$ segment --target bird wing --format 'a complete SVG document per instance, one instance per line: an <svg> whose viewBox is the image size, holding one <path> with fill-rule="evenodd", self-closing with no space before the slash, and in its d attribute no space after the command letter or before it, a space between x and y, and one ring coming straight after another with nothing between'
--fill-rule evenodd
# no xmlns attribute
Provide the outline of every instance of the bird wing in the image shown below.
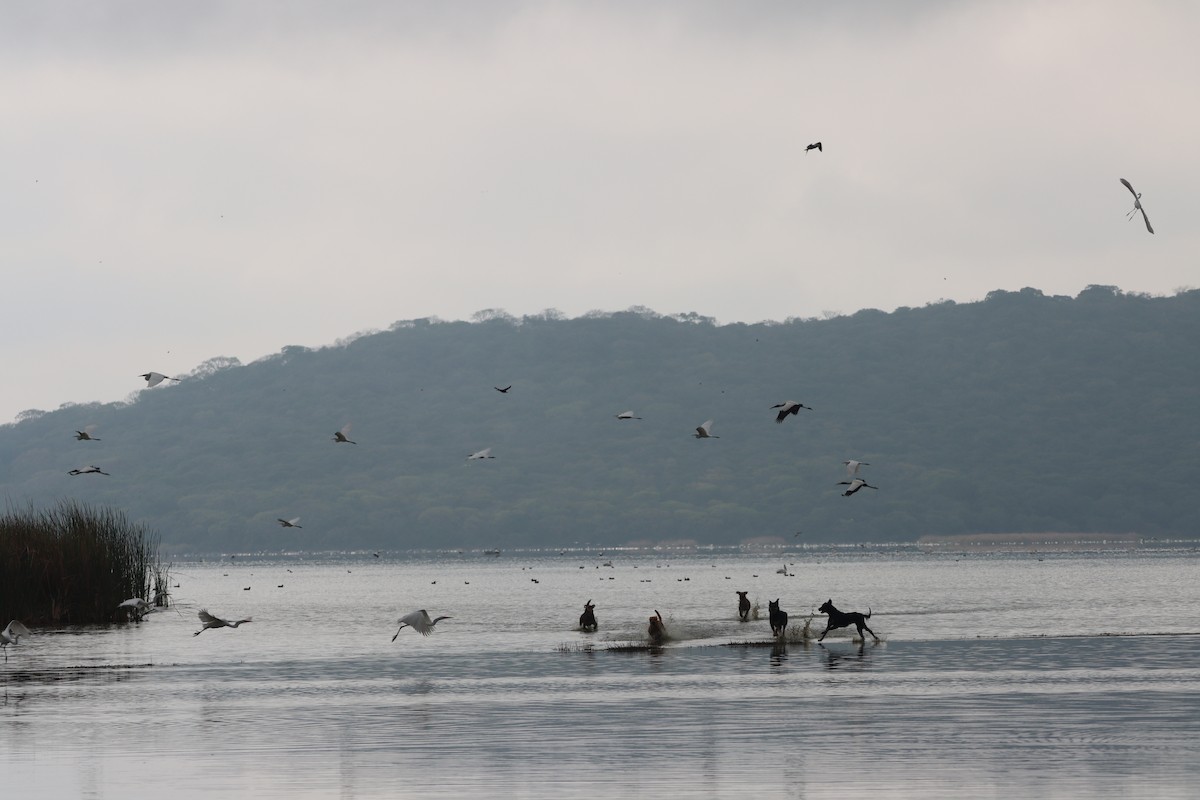
<svg viewBox="0 0 1200 800"><path fill-rule="evenodd" d="M1123 178L1119 178L1120 182L1134 195L1135 199L1137 199L1137 193L1129 182Z"/></svg>
<svg viewBox="0 0 1200 800"><path fill-rule="evenodd" d="M207 624L212 622L219 621L219 619L212 615L205 609L201 609L198 613L198 617L202 623Z"/></svg>
<svg viewBox="0 0 1200 800"><path fill-rule="evenodd" d="M1149 233L1154 234L1154 231L1144 210L1144 208L1140 208L1140 202L1139 207L1142 213L1146 227Z"/></svg>
<svg viewBox="0 0 1200 800"><path fill-rule="evenodd" d="M5 634L15 642L17 637L31 635L31 632L24 624L17 620L11 620L5 630Z"/></svg>
<svg viewBox="0 0 1200 800"><path fill-rule="evenodd" d="M704 435L709 435L711 428L713 424L714 420L710 419L697 428L697 431L702 433Z"/></svg>

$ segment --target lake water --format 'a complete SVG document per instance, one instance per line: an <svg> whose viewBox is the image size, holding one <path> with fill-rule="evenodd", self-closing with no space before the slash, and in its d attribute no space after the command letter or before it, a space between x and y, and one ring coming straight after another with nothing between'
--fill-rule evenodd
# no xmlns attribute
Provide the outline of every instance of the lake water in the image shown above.
<svg viewBox="0 0 1200 800"><path fill-rule="evenodd" d="M725 551L679 553L581 552L252 558L176 564L175 607L132 625L40 631L8 649L9 663L0 665L0 790L4 798L320 798L480 797L1093 798L1195 798L1200 774L1200 552L1181 545L1119 552L967 554L872 546L813 548L764 555ZM873 610L869 624L883 641L856 642L842 629L819 644L797 640L805 619L828 597L842 610ZM425 638L406 628L393 643L397 616L417 608L453 616ZM772 648L765 605L778 596L791 617L794 641ZM253 615L254 623L195 635L201 606L226 619ZM657 609L665 617L671 640L661 649L645 649L647 618ZM593 635L574 630L585 600L593 600L601 629ZM762 619L740 623L735 588L760 603Z"/></svg>

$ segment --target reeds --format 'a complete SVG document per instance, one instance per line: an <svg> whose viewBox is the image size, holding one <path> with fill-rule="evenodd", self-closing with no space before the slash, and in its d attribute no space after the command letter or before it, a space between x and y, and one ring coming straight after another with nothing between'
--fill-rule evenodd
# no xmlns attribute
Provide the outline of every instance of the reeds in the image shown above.
<svg viewBox="0 0 1200 800"><path fill-rule="evenodd" d="M159 576L165 585L166 574L157 562L157 537L141 526L129 522L121 512L64 501L49 510L8 511L0 520L0 614L31 624L86 624L112 621L118 605L125 599L148 597L152 575Z"/></svg>

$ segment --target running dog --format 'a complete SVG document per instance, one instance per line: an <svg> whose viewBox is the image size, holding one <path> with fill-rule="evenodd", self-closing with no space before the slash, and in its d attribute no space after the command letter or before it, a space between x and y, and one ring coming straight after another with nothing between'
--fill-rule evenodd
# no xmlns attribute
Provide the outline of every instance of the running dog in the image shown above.
<svg viewBox="0 0 1200 800"><path fill-rule="evenodd" d="M788 613L780 609L780 602L777 598L775 601L769 601L769 619L771 628L774 636L778 638L784 635L788 622Z"/></svg>
<svg viewBox="0 0 1200 800"><path fill-rule="evenodd" d="M594 613L594 606L590 599L585 604L584 610L579 619L579 626L582 631L589 632L594 632L599 628Z"/></svg>
<svg viewBox="0 0 1200 800"><path fill-rule="evenodd" d="M655 616L649 617L648 635L650 640L653 645L661 645L666 637L666 631L664 623L660 613L656 609Z"/></svg>
<svg viewBox="0 0 1200 800"><path fill-rule="evenodd" d="M742 621L748 621L748 616L751 609L751 604L747 596L749 591L735 591L739 597L738 608L740 617Z"/></svg>
<svg viewBox="0 0 1200 800"><path fill-rule="evenodd" d="M843 612L834 607L831 598L819 607L819 612L828 614L827 626L818 639L818 642L824 639L826 634L833 629L855 625L860 639L865 628L878 642L879 638L867 625L865 621L871 617L871 609L865 615L860 612Z"/></svg>

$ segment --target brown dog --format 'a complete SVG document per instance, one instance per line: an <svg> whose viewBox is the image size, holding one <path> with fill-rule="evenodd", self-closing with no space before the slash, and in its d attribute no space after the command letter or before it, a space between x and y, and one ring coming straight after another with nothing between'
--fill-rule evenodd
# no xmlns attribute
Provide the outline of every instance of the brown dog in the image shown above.
<svg viewBox="0 0 1200 800"><path fill-rule="evenodd" d="M656 609L655 616L649 617L648 635L652 644L657 645L661 645L666 637L666 629L660 613Z"/></svg>

